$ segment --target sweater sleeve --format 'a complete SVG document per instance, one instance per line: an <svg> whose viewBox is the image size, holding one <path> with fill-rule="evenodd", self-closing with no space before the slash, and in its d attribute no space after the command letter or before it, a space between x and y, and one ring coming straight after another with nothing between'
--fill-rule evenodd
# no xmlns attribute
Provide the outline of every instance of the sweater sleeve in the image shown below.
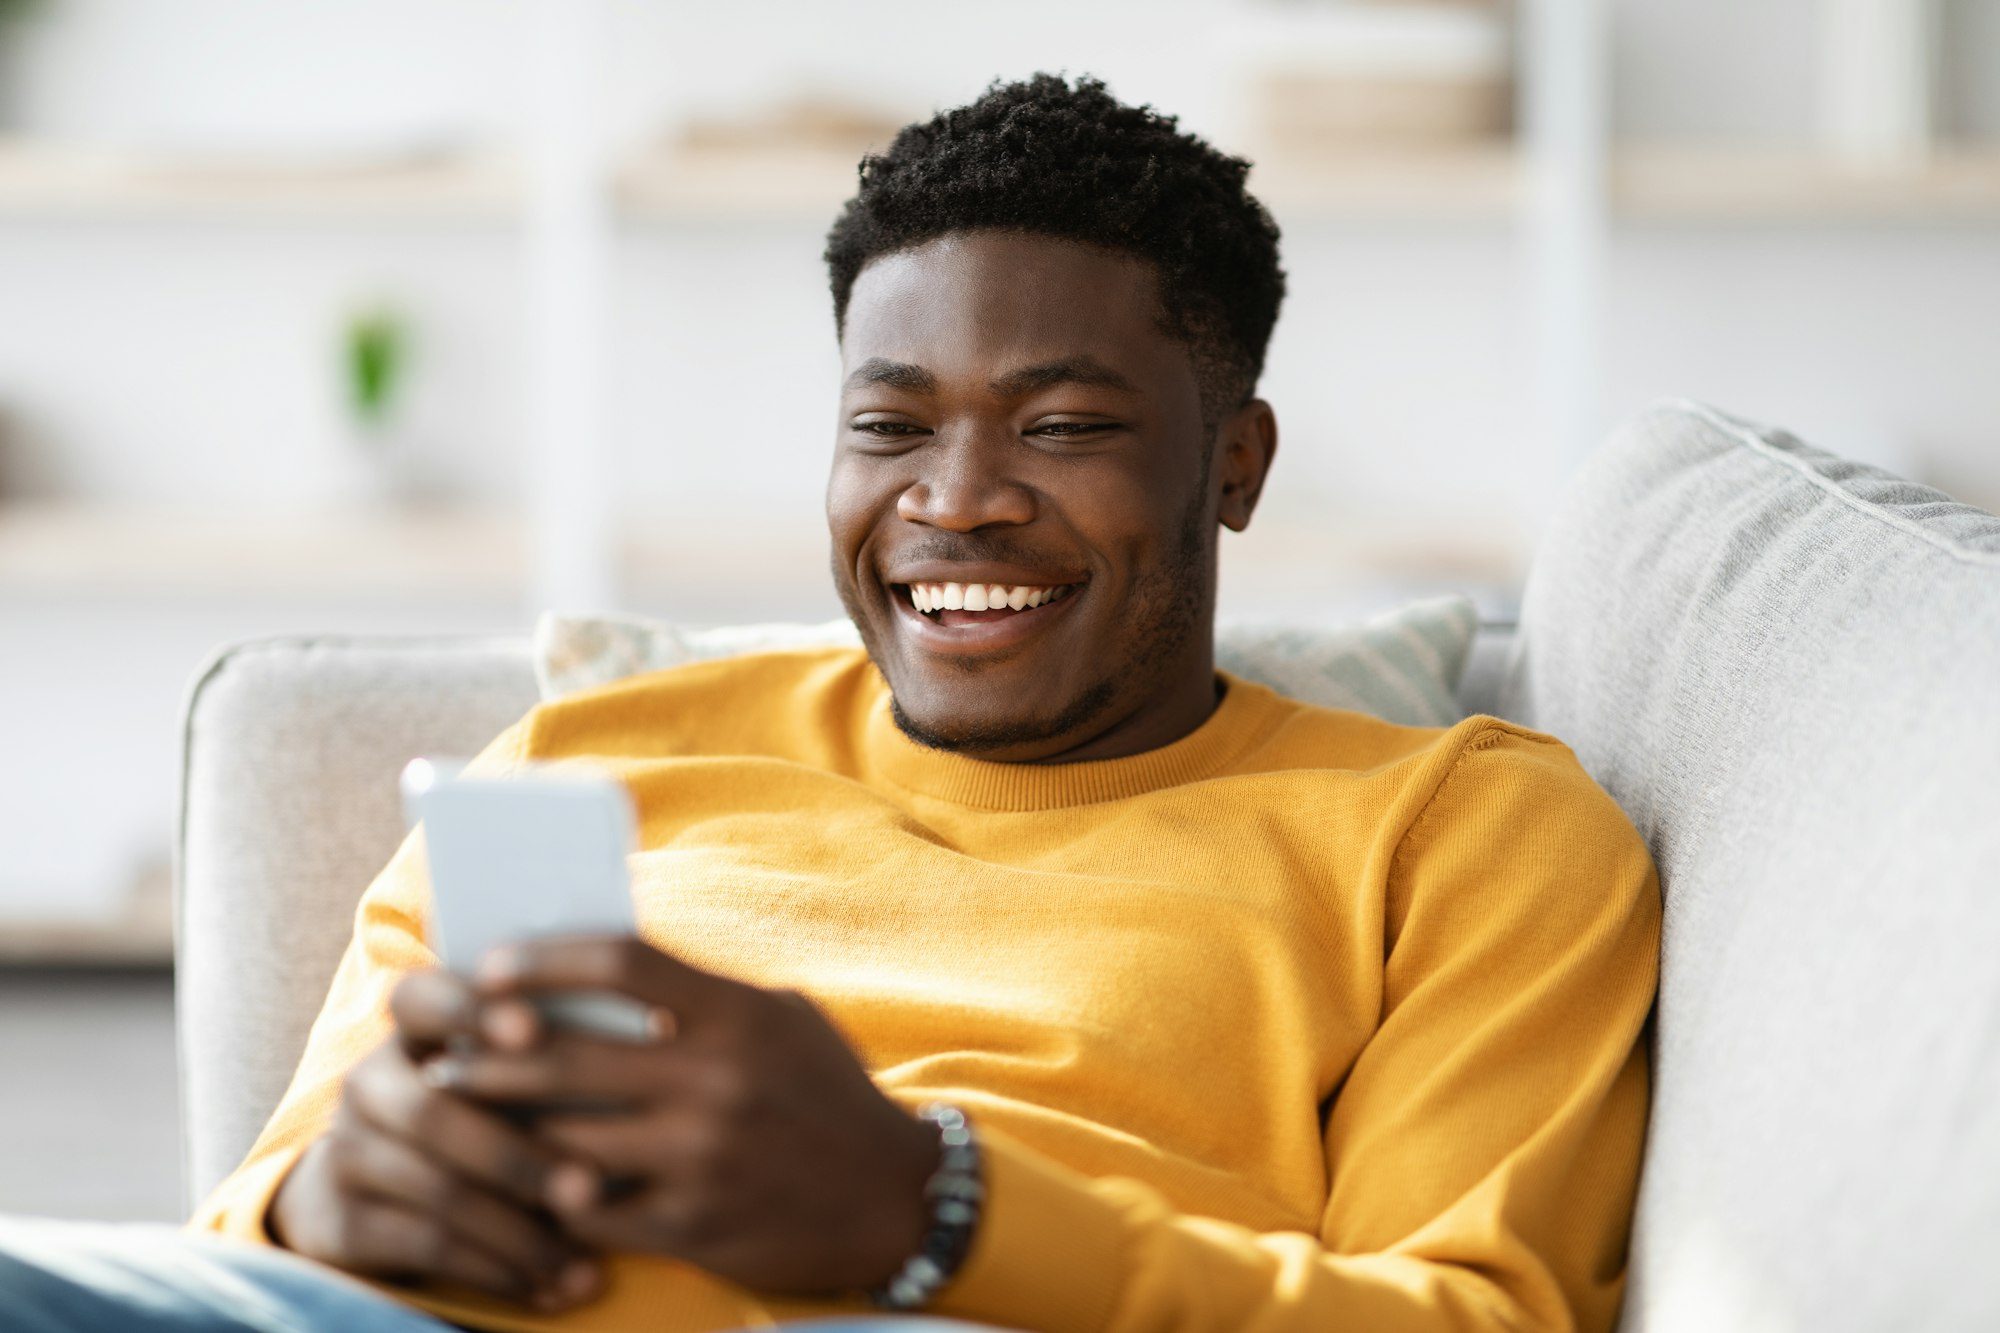
<svg viewBox="0 0 2000 1333"><path fill-rule="evenodd" d="M409 835L360 899L353 934L334 975L327 998L310 1031L303 1056L288 1089L243 1163L212 1192L190 1219L189 1227L271 1244L265 1216L280 1185L303 1152L331 1123L347 1072L393 1033L388 1000L397 982L409 972L438 963L425 938L430 892L420 830ZM498 773L522 760L527 727L523 722L502 733L467 768L468 773Z"/></svg>
<svg viewBox="0 0 2000 1333"><path fill-rule="evenodd" d="M1325 1330L1610 1330L1617 1315L1649 1097L1644 1030L1655 988L1661 907L1651 858L1627 819L1560 743L1495 722L1473 727L1403 826L1385 878L1381 1021L1323 1114L1328 1191L1316 1231L1257 1232L1231 1222L1181 1213L1154 1187L1123 1177L1089 1179L989 1129L987 1208L968 1261L937 1301L938 1312L1029 1329L1082 1333Z"/></svg>

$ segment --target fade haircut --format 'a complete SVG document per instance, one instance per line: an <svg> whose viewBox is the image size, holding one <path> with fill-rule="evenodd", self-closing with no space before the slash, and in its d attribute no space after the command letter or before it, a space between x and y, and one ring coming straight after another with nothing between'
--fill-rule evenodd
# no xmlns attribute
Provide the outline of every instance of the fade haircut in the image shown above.
<svg viewBox="0 0 2000 1333"><path fill-rule="evenodd" d="M833 223L826 250L837 331L841 332L855 279L871 260L953 233L990 229L1040 235L1095 246L1142 260L1156 272L1163 330L1189 346L1209 430L1253 394L1286 286L1278 255L1279 230L1266 209L1244 189L1249 164L1177 128L1177 117L1118 102L1095 77L1066 80L1043 72L1021 82L996 82L977 101L902 128L885 152L862 158L858 191Z"/></svg>

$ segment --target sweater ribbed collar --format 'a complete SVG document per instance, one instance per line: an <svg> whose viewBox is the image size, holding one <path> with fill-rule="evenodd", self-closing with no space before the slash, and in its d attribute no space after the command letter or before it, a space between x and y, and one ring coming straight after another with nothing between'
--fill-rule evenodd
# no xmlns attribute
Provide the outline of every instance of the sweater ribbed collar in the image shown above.
<svg viewBox="0 0 2000 1333"><path fill-rule="evenodd" d="M1225 672L1216 673L1226 692L1217 707L1199 727L1166 746L1123 758L1048 764L995 762L926 747L910 739L897 727L890 710L890 690L877 672L863 723L862 751L875 774L906 791L975 808L1008 811L1056 809L1120 799L1191 782L1214 774L1277 724L1286 702L1270 689Z"/></svg>

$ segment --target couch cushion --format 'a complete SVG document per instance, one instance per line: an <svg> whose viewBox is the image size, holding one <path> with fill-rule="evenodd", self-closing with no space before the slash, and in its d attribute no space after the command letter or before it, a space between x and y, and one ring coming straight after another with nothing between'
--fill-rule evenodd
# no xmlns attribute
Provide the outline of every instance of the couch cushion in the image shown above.
<svg viewBox="0 0 2000 1333"><path fill-rule="evenodd" d="M1647 837L1661 867L1666 906L1656 1091L1624 1327L1629 1330L2000 1328L2000 918L2000 518L1691 403L1656 407L1623 430L1583 470L1542 542L1524 598L1520 654L1500 699L1503 711L1567 740Z"/></svg>

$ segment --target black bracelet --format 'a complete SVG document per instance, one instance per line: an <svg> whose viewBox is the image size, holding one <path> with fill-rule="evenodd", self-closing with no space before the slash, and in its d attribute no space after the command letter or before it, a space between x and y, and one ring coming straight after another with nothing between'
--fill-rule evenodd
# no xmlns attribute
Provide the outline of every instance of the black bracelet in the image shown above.
<svg viewBox="0 0 2000 1333"><path fill-rule="evenodd" d="M977 1137L962 1111L954 1105L935 1101L924 1104L916 1113L919 1119L937 1126L940 1140L940 1163L924 1186L929 1222L918 1249L887 1282L868 1291L867 1296L877 1308L899 1311L916 1310L927 1304L956 1272L969 1252L984 1198L982 1159Z"/></svg>

